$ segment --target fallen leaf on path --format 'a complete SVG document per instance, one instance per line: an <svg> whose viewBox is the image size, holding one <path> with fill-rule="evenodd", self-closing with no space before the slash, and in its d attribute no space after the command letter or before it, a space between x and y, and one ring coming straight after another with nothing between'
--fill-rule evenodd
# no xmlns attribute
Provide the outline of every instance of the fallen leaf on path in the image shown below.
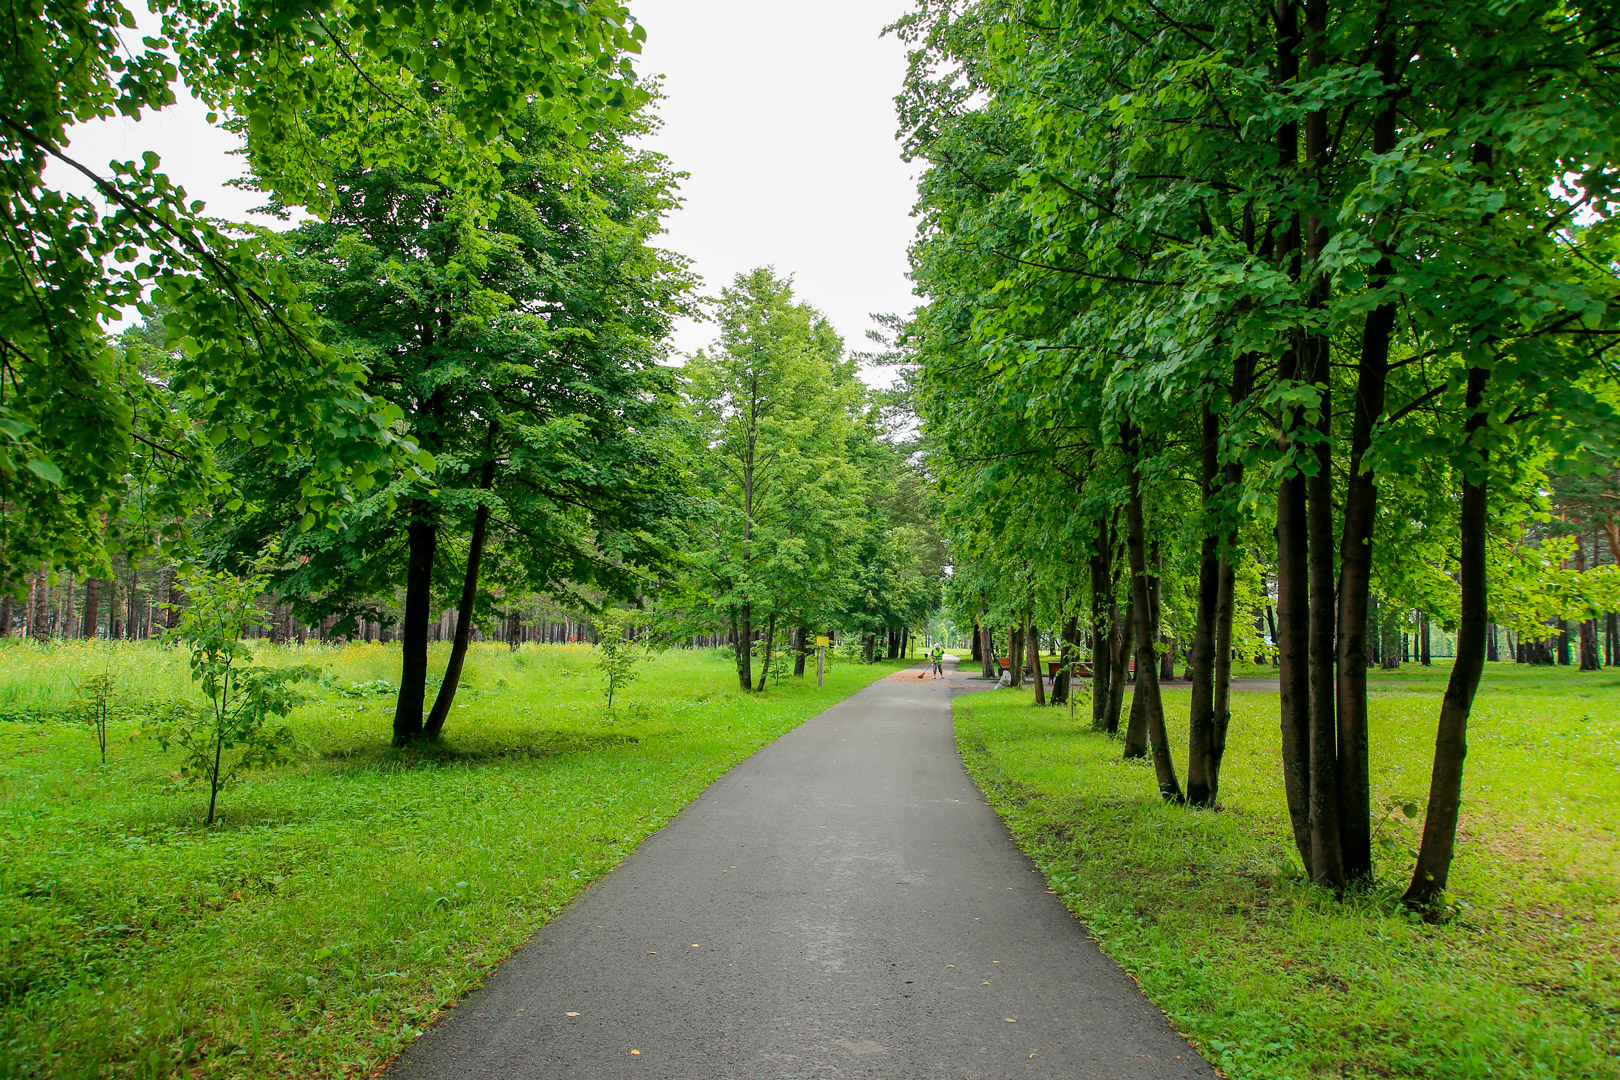
<svg viewBox="0 0 1620 1080"><path fill-rule="evenodd" d="M577 1017L581 1016L581 1013L577 1012L566 1012L564 1016L571 1017Z"/></svg>

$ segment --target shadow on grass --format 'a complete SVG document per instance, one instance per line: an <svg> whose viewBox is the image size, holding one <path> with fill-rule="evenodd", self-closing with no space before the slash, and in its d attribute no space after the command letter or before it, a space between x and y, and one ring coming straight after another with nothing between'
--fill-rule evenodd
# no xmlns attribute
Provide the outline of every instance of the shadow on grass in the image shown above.
<svg viewBox="0 0 1620 1080"><path fill-rule="evenodd" d="M337 773L364 771L387 773L454 768L466 768L518 760L540 760L594 752L640 743L644 736L620 731L551 730L506 738L500 741L478 740L420 742L401 748L375 742L323 750L320 758L334 766Z"/></svg>

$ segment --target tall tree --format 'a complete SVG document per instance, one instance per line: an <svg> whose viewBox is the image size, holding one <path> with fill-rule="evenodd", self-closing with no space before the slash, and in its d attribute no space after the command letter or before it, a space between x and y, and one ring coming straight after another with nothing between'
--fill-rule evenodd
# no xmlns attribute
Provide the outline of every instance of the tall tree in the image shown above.
<svg viewBox="0 0 1620 1080"><path fill-rule="evenodd" d="M285 237L287 270L305 286L332 342L364 358L373 392L397 406L412 438L436 457L435 472L396 471L327 530L290 517L301 475L284 476L269 459L247 456L235 467L258 478L265 511L234 521L231 546L240 550L255 534L283 521L289 563L276 578L306 622L336 615L342 628L366 614L372 599L403 588L402 677L393 730L396 743L440 735L473 626L495 614L487 578L521 593L592 589L629 598L641 591L641 575L662 559L660 531L674 515L679 480L673 430L674 383L662 342L690 284L681 261L651 246L674 196L674 178L663 158L629 145L650 121L636 112L577 141L537 106L508 118L510 160L502 169L504 196L486 224L455 190L425 175L370 167L337 174L337 200L330 220L300 226ZM425 711L429 628L434 612L449 605L458 611L451 656L432 708Z"/></svg>

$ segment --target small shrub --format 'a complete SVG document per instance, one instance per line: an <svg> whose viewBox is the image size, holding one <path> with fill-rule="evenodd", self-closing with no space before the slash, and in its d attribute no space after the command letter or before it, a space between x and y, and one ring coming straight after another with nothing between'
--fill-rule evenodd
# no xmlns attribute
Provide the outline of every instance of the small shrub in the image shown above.
<svg viewBox="0 0 1620 1080"><path fill-rule="evenodd" d="M633 642L626 640L623 625L605 621L600 624L598 643L596 649L595 666L607 677L604 690L609 718L614 716L614 697L637 676L633 667L641 658L641 649Z"/></svg>
<svg viewBox="0 0 1620 1080"><path fill-rule="evenodd" d="M101 671L91 674L78 686L81 694L75 704L75 711L81 719L93 727L97 738L101 764L106 764L107 737L109 710L119 682L119 673L113 669L113 650L108 650L106 660Z"/></svg>
<svg viewBox="0 0 1620 1080"><path fill-rule="evenodd" d="M269 622L269 615L257 605L274 552L273 548L256 562L246 579L219 572L188 573L180 585L188 600L172 636L189 650L191 677L204 694L204 703L177 702L153 732L164 750L177 745L183 753L182 776L208 781L210 794L206 825L214 824L219 790L245 771L285 763L298 745L288 725L269 726L270 720L283 719L304 699L294 686L318 674L309 666L266 667L254 665L252 649L241 639L249 626Z"/></svg>

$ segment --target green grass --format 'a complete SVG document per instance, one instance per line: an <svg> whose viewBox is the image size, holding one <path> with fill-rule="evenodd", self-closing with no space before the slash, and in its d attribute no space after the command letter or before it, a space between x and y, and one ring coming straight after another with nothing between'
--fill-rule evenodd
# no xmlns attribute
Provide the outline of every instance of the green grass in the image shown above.
<svg viewBox="0 0 1620 1080"><path fill-rule="evenodd" d="M1179 1028L1230 1078L1605 1078L1620 1072L1620 674L1491 664L1473 713L1451 919L1438 926L1412 919L1395 903L1409 876L1416 829L1390 802L1424 799L1445 669L1406 668L1373 676L1373 800L1380 814L1378 886L1343 900L1303 882L1288 830L1280 779L1276 694L1237 692L1218 813L1170 807L1159 801L1149 764L1120 761L1120 743L1086 730L1085 705L1072 724L1066 710L1033 708L1029 693L1004 690L964 696L955 703L959 746L979 784L1062 898ZM1187 691L1166 693L1178 763L1184 763Z"/></svg>
<svg viewBox="0 0 1620 1080"><path fill-rule="evenodd" d="M137 732L154 704L189 691L183 654L158 647L0 645L0 1077L326 1077L366 1075L402 1047L542 924L731 766L768 741L900 664L829 666L826 689L788 682L754 698L736 691L734 668L711 652L666 652L641 667L615 722L607 722L588 647L475 645L442 747L402 752L386 747L393 700L365 685L398 677L398 651L382 646L264 648L269 663L316 663L328 673L316 697L293 717L308 753L298 765L259 774L222 794L223 822L204 830L205 791L178 783L177 761ZM110 657L122 676L121 701L103 768L90 729L68 718L76 683Z"/></svg>

